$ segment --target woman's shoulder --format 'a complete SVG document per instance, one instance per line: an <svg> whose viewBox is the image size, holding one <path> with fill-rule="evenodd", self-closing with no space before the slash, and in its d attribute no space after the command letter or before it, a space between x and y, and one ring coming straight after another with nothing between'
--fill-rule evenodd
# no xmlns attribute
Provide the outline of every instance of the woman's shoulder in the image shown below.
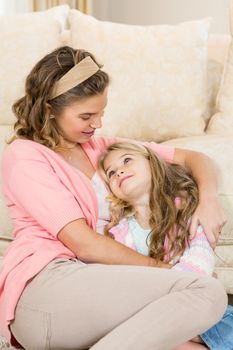
<svg viewBox="0 0 233 350"><path fill-rule="evenodd" d="M23 139L15 139L12 143L7 146L4 152L4 159L14 158L15 160L19 159L28 159L36 157L40 157L41 151L46 152L52 151L47 147L43 145L31 140Z"/></svg>
<svg viewBox="0 0 233 350"><path fill-rule="evenodd" d="M41 147L46 147L36 142L28 139L18 138L14 140L6 147L11 150L16 150L21 149L19 150L26 149Z"/></svg>

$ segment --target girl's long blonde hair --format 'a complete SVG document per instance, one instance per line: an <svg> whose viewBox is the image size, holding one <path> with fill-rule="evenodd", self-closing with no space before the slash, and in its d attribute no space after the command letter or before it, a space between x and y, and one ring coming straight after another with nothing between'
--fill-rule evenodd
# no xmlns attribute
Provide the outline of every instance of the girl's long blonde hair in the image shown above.
<svg viewBox="0 0 233 350"><path fill-rule="evenodd" d="M121 142L110 145L105 152L99 159L99 170L108 185L108 181L105 172L104 163L107 156L111 151L122 150L129 151L134 154L139 154L147 159L150 165L151 173L151 190L149 204L151 214L150 215L149 224L151 229L149 247L149 256L161 261L166 260L170 260L182 254L188 242L189 230L189 221L197 206L198 202L198 191L196 183L189 172L183 166L168 163L161 159L149 148L135 143ZM122 218L128 217L134 214L134 209L130 203L116 197L109 188L110 192L108 199L110 203L110 211L111 221L105 228L105 234L111 236L109 231L113 226L117 225ZM169 245L165 249L165 238L168 238ZM175 204L178 197L180 205Z"/></svg>

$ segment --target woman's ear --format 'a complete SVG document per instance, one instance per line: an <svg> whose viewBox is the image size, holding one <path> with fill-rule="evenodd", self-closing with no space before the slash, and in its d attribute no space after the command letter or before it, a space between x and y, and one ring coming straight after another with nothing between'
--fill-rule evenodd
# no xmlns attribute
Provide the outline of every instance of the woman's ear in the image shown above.
<svg viewBox="0 0 233 350"><path fill-rule="evenodd" d="M55 119L55 117L52 112L52 108L50 104L48 103L46 103L46 114L49 118L50 119Z"/></svg>
<svg viewBox="0 0 233 350"><path fill-rule="evenodd" d="M52 112L52 108L50 104L48 103L46 103L46 112L49 114L53 113Z"/></svg>

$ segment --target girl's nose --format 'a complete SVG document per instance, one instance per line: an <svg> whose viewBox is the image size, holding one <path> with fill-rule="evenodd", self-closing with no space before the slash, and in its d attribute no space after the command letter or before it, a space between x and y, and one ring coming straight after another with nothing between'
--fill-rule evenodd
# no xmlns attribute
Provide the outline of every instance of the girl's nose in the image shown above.
<svg viewBox="0 0 233 350"><path fill-rule="evenodd" d="M117 176L119 176L124 173L123 169L118 169L117 172Z"/></svg>

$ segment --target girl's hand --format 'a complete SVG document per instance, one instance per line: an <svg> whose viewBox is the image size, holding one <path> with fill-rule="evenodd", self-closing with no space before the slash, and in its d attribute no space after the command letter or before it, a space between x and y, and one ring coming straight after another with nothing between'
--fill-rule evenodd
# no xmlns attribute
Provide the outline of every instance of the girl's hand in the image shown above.
<svg viewBox="0 0 233 350"><path fill-rule="evenodd" d="M195 236L198 225L202 225L204 231L206 235L209 242L214 249L215 247L222 229L226 222L226 217L222 208L220 204L217 196L210 196L212 197L200 199L199 203L192 217L190 225L190 238L193 238Z"/></svg>

